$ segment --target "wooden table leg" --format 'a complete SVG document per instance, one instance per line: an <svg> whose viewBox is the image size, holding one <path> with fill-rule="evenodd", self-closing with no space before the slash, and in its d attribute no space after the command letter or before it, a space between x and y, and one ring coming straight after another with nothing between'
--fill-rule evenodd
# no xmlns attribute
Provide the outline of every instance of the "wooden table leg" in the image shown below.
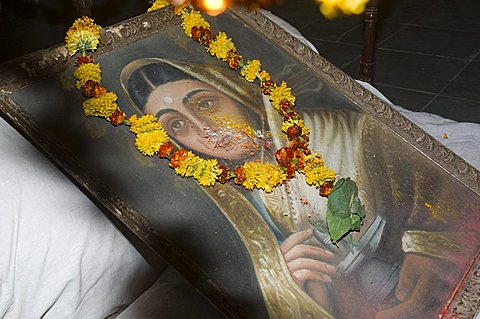
<svg viewBox="0 0 480 319"><path fill-rule="evenodd" d="M92 15L92 4L93 6L92 0L72 0L74 6L79 17L83 16L87 16L91 17Z"/></svg>
<svg viewBox="0 0 480 319"><path fill-rule="evenodd" d="M367 5L364 17L363 49L362 56L360 63L360 67L359 76L360 80L370 83L372 83L374 72L375 61L374 58L376 39L376 26L378 18L378 7L381 0L370 0Z"/></svg>

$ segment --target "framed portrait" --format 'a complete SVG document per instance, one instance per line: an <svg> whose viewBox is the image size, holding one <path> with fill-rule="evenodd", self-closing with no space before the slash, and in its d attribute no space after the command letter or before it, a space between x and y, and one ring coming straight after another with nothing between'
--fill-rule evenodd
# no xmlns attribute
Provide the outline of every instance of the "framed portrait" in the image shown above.
<svg viewBox="0 0 480 319"><path fill-rule="evenodd" d="M467 163L261 13L234 9L219 16L206 18L217 33L220 29L234 39L237 50L246 59L258 59L276 82L286 81L296 97L296 110L310 129L310 145L339 176L356 179L359 194L367 212L361 230L334 244L330 243L326 225L326 201L299 176L268 193L258 190L248 191L233 184L217 184L213 187L202 187L196 181L179 177L162 158L144 156L136 150L134 137L127 127L115 127L98 118L85 117L81 106L84 99L75 88L74 62L61 45L0 65L0 112L5 119L45 154L86 194L96 203L152 265L161 265L166 261L230 318L473 318L479 306L480 264L480 173ZM179 19L171 8L136 17L103 30L95 60L102 65L102 84L117 94L119 106L129 115L151 114L157 117L174 143L195 153L231 165L252 161L275 161L274 152L288 142L282 132L282 118L275 113L256 85L245 81L225 64L210 56L202 46L184 35Z"/></svg>

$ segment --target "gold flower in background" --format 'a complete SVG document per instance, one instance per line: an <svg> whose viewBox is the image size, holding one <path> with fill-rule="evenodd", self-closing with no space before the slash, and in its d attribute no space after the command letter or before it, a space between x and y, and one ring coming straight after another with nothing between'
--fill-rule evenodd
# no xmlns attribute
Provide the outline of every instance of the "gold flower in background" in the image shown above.
<svg viewBox="0 0 480 319"><path fill-rule="evenodd" d="M348 15L357 14L361 14L365 9L368 0L316 0L317 4L319 4L320 8L320 12L328 19L332 19L336 17L341 13Z"/></svg>

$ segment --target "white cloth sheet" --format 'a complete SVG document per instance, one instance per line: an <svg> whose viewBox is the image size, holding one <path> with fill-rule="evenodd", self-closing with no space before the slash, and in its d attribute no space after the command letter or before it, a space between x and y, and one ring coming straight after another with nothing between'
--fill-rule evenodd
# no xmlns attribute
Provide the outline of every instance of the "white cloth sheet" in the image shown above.
<svg viewBox="0 0 480 319"><path fill-rule="evenodd" d="M4 121L0 121L0 318L75 318L88 319L104 318L118 309L133 302L143 291L147 292L122 314L122 318L135 318L135 311L150 304L153 297L162 295L160 279L151 289L146 290L156 279L158 275L147 264L139 254L107 219L102 212L38 151ZM403 114L451 149L462 156L473 165L480 169L480 124L459 123L431 114L410 112L400 107L394 106ZM283 22L275 19L297 36L302 37L295 29ZM368 89L385 99L376 89L365 83L361 83ZM158 312L151 312L153 319ZM442 138L446 132L448 139Z"/></svg>

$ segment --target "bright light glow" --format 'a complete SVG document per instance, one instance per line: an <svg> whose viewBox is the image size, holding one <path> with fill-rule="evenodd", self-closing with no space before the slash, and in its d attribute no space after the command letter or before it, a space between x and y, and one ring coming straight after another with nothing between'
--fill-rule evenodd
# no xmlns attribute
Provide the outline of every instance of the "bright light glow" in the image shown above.
<svg viewBox="0 0 480 319"><path fill-rule="evenodd" d="M205 9L211 11L221 10L222 9L226 7L225 1L221 0L205 0L204 3Z"/></svg>

